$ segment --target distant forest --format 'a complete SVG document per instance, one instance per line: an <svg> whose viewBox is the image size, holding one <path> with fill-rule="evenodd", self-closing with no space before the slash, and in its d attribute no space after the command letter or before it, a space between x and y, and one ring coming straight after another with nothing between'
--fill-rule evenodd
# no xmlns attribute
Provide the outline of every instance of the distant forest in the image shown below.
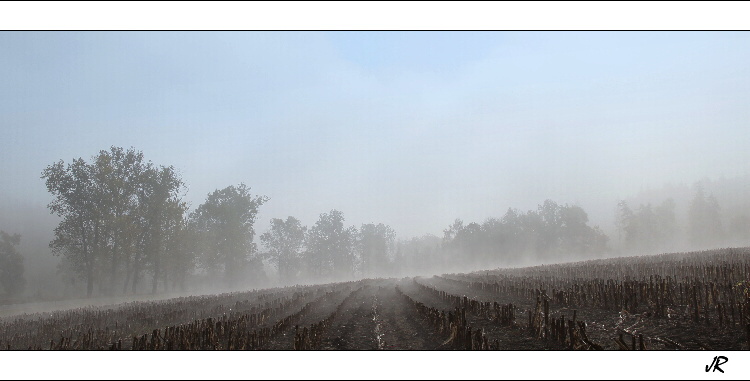
<svg viewBox="0 0 750 381"><path fill-rule="evenodd" d="M578 205L562 205L547 199L534 210L525 211L509 208L502 217L467 223L458 218L447 226L441 237L433 235L397 240L395 230L383 223L346 226L344 214L336 209L323 213L311 227L305 226L296 217L273 218L256 240L257 212L270 198L252 194L245 184L231 185L208 194L205 202L191 211L182 199L187 189L183 180L173 166L161 166L145 160L143 153L132 148L111 147L86 160L79 158L67 163L61 160L45 167L41 175L52 198L47 209L61 218L49 246L53 255L61 257L57 272L67 286L80 288L87 296L136 294L146 292L179 291L219 284L226 289L274 284L279 285L307 284L365 278L466 271L503 266L558 262L564 258L580 260L619 254L648 253L673 250L747 244L750 215L737 208L726 225L717 198L698 184L688 204L686 223L680 224L676 216L677 202L668 196L660 204L642 203L636 206L622 200L616 205L615 222L617 230L616 244L597 226L590 226L586 211ZM23 257L17 249L22 236L0 231L0 287L7 297L19 296L25 287Z"/></svg>

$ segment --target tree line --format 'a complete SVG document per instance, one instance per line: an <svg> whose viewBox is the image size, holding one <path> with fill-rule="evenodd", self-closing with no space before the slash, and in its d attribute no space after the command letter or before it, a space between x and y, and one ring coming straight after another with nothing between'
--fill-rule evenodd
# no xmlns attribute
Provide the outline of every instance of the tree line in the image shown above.
<svg viewBox="0 0 750 381"><path fill-rule="evenodd" d="M79 158L67 163L61 160L46 167L41 176L53 198L47 208L61 218L49 247L53 254L61 257L59 272L70 285L83 280L88 297L95 293L110 295L162 290L186 290L186 285L202 281L231 288L256 283L266 276L264 269L274 269L277 283L286 284L339 281L367 277L396 276L478 269L535 262L557 262L565 254L581 259L599 257L612 250L609 238L596 226L590 226L587 213L578 205L561 205L549 199L526 213L510 207L502 217L467 223L458 218L444 230L442 237L430 235L397 241L395 230L381 222L347 227L342 211L323 212L310 228L294 217L273 218L267 231L259 235L260 247L254 242L258 209L270 198L252 194L245 184L231 185L208 194L205 201L192 211L183 199L187 188L178 171L172 166L157 165L145 160L142 152L113 146L86 160ZM656 206L645 204L633 209L623 200L617 204L616 224L619 246L627 250L642 253L674 249L679 229L675 216L675 201L668 199ZM750 218L734 217L728 229L723 229L718 201L699 186L688 210L688 225L685 231L693 245L705 247L715 246L728 237L745 237L750 228ZM21 236L0 232L0 286L8 296L23 291L23 258L17 251Z"/></svg>
<svg viewBox="0 0 750 381"><path fill-rule="evenodd" d="M563 256L575 255L579 258L596 258L602 256L607 250L608 237L596 226L589 226L587 213L578 205L561 205L551 200L547 200L535 209L524 212L510 207L501 218L491 217L480 223L474 222L466 223L458 218L443 231L443 236L427 235L397 242L394 255L396 275L431 274L460 271L469 271L506 266L542 262L559 262Z"/></svg>
<svg viewBox="0 0 750 381"><path fill-rule="evenodd" d="M336 210L321 214L319 219L309 230L293 217L271 220L271 228L259 238L266 249L261 251L254 242L256 217L259 209L270 198L253 195L245 184L232 185L208 194L205 202L191 212L183 199L186 187L175 167L157 165L144 159L143 153L132 148L111 147L86 160L79 158L67 163L61 160L46 167L41 176L53 198L47 208L61 218L50 245L53 254L61 257L59 271L72 285L78 280L85 282L87 296L92 296L96 289L100 294L139 293L145 285L154 293L160 288L186 290L186 279L199 273L208 281L234 287L264 276L263 263L268 263L277 269L280 281L284 283L299 283L303 279L310 281L330 281L385 274L388 248L394 242L395 232L384 224L364 224L360 229L344 226L344 214Z"/></svg>
<svg viewBox="0 0 750 381"><path fill-rule="evenodd" d="M513 264L529 261L553 261L560 258L560 255L577 254L583 257L599 256L606 251L608 238L598 227L589 226L587 213L578 205L561 205L551 200L546 200L534 210L530 210L525 213L510 207L502 218L490 218L481 224L474 222L464 225L462 221L457 219L448 229L444 230L443 247L451 252L464 254L459 258L468 260L472 268Z"/></svg>
<svg viewBox="0 0 750 381"><path fill-rule="evenodd" d="M654 207L651 203L641 204L636 208L631 208L625 200L618 201L616 213L616 226L621 248L626 252L642 252L651 253L689 249L708 249L723 245L742 246L750 244L750 218L744 209L733 210L731 218L725 219L722 215L722 210L717 199L713 194L707 193L701 183L696 183L693 197L686 207L686 219L681 225L676 217L676 202L671 198L667 198Z"/></svg>
<svg viewBox="0 0 750 381"><path fill-rule="evenodd" d="M103 294L114 295L120 287L123 293L139 291L139 285L149 280L153 294L160 287L185 290L186 279L197 267L232 287L253 268L254 234L253 226L258 209L269 198L262 196L252 196L247 185L229 186L209 194L205 202L189 213L187 204L182 199L186 190L185 184L173 166L159 166L144 160L143 153L132 148L111 147L108 151L102 150L88 162L80 157L67 164L61 160L45 168L42 175L48 190L54 197L48 208L62 219L54 232L54 239L50 244L53 254L62 256L60 271L74 281L81 278L86 284L86 295L91 296L96 285Z"/></svg>
<svg viewBox="0 0 750 381"><path fill-rule="evenodd" d="M346 227L343 213L337 209L320 215L318 221L309 229L291 215L285 220L272 218L270 230L259 237L267 250L261 255L277 268L280 281L286 285L300 279L316 282L336 281L360 278L387 276L393 273L393 260L392 255L396 236L394 230L387 225L380 223L362 224L359 229L353 226Z"/></svg>

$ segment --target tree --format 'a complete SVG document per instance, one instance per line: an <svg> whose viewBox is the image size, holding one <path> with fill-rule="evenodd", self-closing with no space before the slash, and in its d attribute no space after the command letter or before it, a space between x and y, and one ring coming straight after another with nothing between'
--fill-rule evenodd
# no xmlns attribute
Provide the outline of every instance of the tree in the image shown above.
<svg viewBox="0 0 750 381"><path fill-rule="evenodd" d="M464 228L464 224L462 220L457 217L454 221L447 229L443 230L443 244L450 244L457 238L459 234Z"/></svg>
<svg viewBox="0 0 750 381"><path fill-rule="evenodd" d="M461 232L465 229L464 223L460 218L456 218L452 224L448 228L443 230L442 247L446 256L446 266L451 267L462 264L460 258L462 255L462 236Z"/></svg>
<svg viewBox="0 0 750 381"><path fill-rule="evenodd" d="M132 260L132 292L136 294L142 273L150 269L152 276L151 293L156 293L159 280L165 280L163 270L162 259L169 239L168 234L177 234L173 227L180 224L188 206L180 199L181 193L184 189L184 184L173 166L156 166L149 161L142 169L137 179L138 185L135 192L137 203L131 218L135 227L135 237L134 254ZM125 285L127 286L131 273L129 265Z"/></svg>
<svg viewBox="0 0 750 381"><path fill-rule="evenodd" d="M174 233L174 227L181 223L182 217L187 208L186 204L180 200L180 192L183 188L184 184L172 166L167 167L163 166L157 168L149 166L144 172L139 194L143 210L142 215L144 224L143 239L145 258L151 266L153 278L152 285L152 293L156 293L159 280L162 276L162 254L165 250L165 243L169 240L168 233ZM136 270L133 285L135 291L138 278Z"/></svg>
<svg viewBox="0 0 750 381"><path fill-rule="evenodd" d="M650 203L645 205L641 204L635 211L631 210L623 200L618 205L619 213L617 222L618 228L625 232L625 241L624 246L629 250L642 252L647 251L653 252L667 248L673 241L676 230L675 207L674 201L670 197L654 208Z"/></svg>
<svg viewBox="0 0 750 381"><path fill-rule="evenodd" d="M55 229L55 238L50 244L53 254L66 256L72 270L87 281L87 296L92 297L94 282L94 272L95 266L100 259L102 215L95 194L95 188L91 167L81 158L77 158L66 166L62 160L47 167L42 174L48 191L53 194L54 199L48 206L51 212L56 214L63 219Z"/></svg>
<svg viewBox="0 0 750 381"><path fill-rule="evenodd" d="M654 208L654 214L656 219L658 243L658 248L663 250L672 249L674 242L677 229L675 211L676 203L671 197L665 200L658 206Z"/></svg>
<svg viewBox="0 0 750 381"><path fill-rule="evenodd" d="M713 195L706 195L702 187L699 183L696 187L696 192L688 211L688 220L690 239L691 243L699 248L705 248L714 245L723 238L723 233L720 210L717 200Z"/></svg>
<svg viewBox="0 0 750 381"><path fill-rule="evenodd" d="M133 237L134 233L133 229L138 221L137 211L139 199L137 195L142 185L144 171L151 165L143 163L143 153L132 148L125 150L120 147L111 146L109 151L102 150L93 160L92 167L92 174L100 199L99 207L103 208L104 228L110 241L109 293L114 295L115 285L120 265L125 262L127 275L123 291L127 290L131 268L130 264L134 241Z"/></svg>
<svg viewBox="0 0 750 381"><path fill-rule="evenodd" d="M546 240L541 239L544 229L544 223L542 218L538 212L530 210L527 213L519 214L519 220L521 233L520 240L520 246L523 248L520 254L529 258L544 259L546 258L541 258L547 253L541 253L545 247L544 242Z"/></svg>
<svg viewBox="0 0 750 381"><path fill-rule="evenodd" d="M192 227L185 218L185 212L187 208L186 203L173 199L166 204L165 217L163 255L163 270L162 277L165 289L167 290L171 281L173 290L178 286L183 291L185 291L185 280L187 276L195 267L195 259L197 254L195 237Z"/></svg>
<svg viewBox="0 0 750 381"><path fill-rule="evenodd" d="M623 234L627 234L626 230L630 224L633 214L626 201L620 200L617 204L617 208L615 214L615 225L618 232L618 243L621 247L623 244Z"/></svg>
<svg viewBox="0 0 750 381"><path fill-rule="evenodd" d="M201 256L201 266L209 272L223 272L225 280L230 287L236 283L255 251L253 240L255 232L253 227L259 207L269 199L265 196L252 197L250 190L244 183L237 186L230 186L209 194L206 201L195 210L191 216L199 233L204 241L203 252Z"/></svg>
<svg viewBox="0 0 750 381"><path fill-rule="evenodd" d="M183 217L186 207L179 199L179 193L185 186L173 167L157 167L150 162L144 163L142 153L133 149L125 150L118 147L110 147L109 151L103 150L88 163L79 157L67 165L61 160L45 168L42 175L48 190L55 198L48 206L51 212L63 218L55 230L55 238L50 244L54 255L63 255L60 270L85 279L87 284L87 296L91 296L96 282L110 294L114 294L115 284L124 262L125 268L124 293L127 289L132 273L132 292L136 291L142 271L149 267L154 276L153 292L162 276L162 256L171 220L176 225Z"/></svg>
<svg viewBox="0 0 750 381"><path fill-rule="evenodd" d="M20 235L16 234L12 235L0 230L0 284L7 295L14 296L20 294L23 290L25 286L23 256L15 249L20 243Z"/></svg>
<svg viewBox="0 0 750 381"><path fill-rule="evenodd" d="M546 257L555 255L560 248L561 244L561 231L563 223L563 215L562 217L563 208L555 202L551 200L545 200L543 204L538 206L537 213L540 224L537 237L537 251L541 254Z"/></svg>
<svg viewBox="0 0 750 381"><path fill-rule="evenodd" d="M354 277L354 266L355 260L353 251L357 232L355 227L345 228L343 213L337 210L333 210L329 213L323 213L313 227L309 229L306 237L307 257L310 271L316 280L328 281L348 279Z"/></svg>
<svg viewBox="0 0 750 381"><path fill-rule="evenodd" d="M515 209L509 208L508 209L503 217L502 216L501 223L505 232L506 239L504 247L505 247L508 254L507 260L513 262L517 263L523 253L528 252L528 236L533 233L528 232L524 225L523 213Z"/></svg>
<svg viewBox="0 0 750 381"><path fill-rule="evenodd" d="M607 237L597 226L592 227L588 226L588 217L586 212L579 206L575 205L571 206L566 205L560 208L560 240L561 252L567 254L582 254L585 256L598 255L602 255L606 249Z"/></svg>
<svg viewBox="0 0 750 381"><path fill-rule="evenodd" d="M594 255L601 255L606 249L607 238L598 227L589 226L587 213L579 206L560 205L548 199L535 210L522 213L510 208L502 219L490 218L481 225L474 223L465 224L458 219L444 231L443 247L454 260L452 265L472 266L477 269L491 265L517 263L519 259L555 260L557 255L563 254Z"/></svg>
<svg viewBox="0 0 750 381"><path fill-rule="evenodd" d="M361 268L363 277L375 277L384 274L387 269L389 261L389 253L392 249L395 239L395 232L391 227L380 223L376 225L371 223L362 225L359 231L358 238L358 247L360 252Z"/></svg>
<svg viewBox="0 0 750 381"><path fill-rule="evenodd" d="M278 270L280 281L284 284L288 284L299 275L301 262L302 248L304 244L307 228L301 224L299 220L289 215L285 221L275 218L271 220L271 229L260 236L261 242L268 250L268 257Z"/></svg>
<svg viewBox="0 0 750 381"><path fill-rule="evenodd" d="M508 254L509 230L507 226L503 223L501 219L493 218L489 218L482 224L481 228L484 233L484 246L483 251L486 255L484 266L492 266L494 267L502 264L502 261L507 261Z"/></svg>
<svg viewBox="0 0 750 381"><path fill-rule="evenodd" d="M750 217L745 214L740 214L733 217L730 222L729 228L729 232L733 241L732 243L735 245L747 245L750 240L748 239L750 236Z"/></svg>
<svg viewBox="0 0 750 381"><path fill-rule="evenodd" d="M626 229L626 241L631 249L641 251L652 251L656 246L658 237L657 234L659 229L654 211L650 203L645 205L641 204L637 210L633 214Z"/></svg>
<svg viewBox="0 0 750 381"><path fill-rule="evenodd" d="M398 276L432 273L440 273L447 269L445 266L444 259L441 255L441 238L433 235L425 235L421 237L414 237L408 240L401 240L397 242L394 257L394 268L393 275Z"/></svg>
<svg viewBox="0 0 750 381"><path fill-rule="evenodd" d="M475 222L471 222L458 232L456 239L463 255L461 259L462 265L471 268L478 268L484 239L484 232L482 229L481 225Z"/></svg>

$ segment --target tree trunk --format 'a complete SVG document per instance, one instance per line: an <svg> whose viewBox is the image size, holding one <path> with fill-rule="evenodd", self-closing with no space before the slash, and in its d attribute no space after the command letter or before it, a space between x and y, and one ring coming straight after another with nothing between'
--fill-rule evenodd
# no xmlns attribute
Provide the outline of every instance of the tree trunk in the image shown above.
<svg viewBox="0 0 750 381"><path fill-rule="evenodd" d="M123 251L125 260L126 271L126 275L122 293L126 295L131 276L131 267L130 254L130 250L129 249Z"/></svg>
<svg viewBox="0 0 750 381"><path fill-rule="evenodd" d="M123 287L123 294L126 294L127 292L128 286L130 282L131 275L131 271L129 263L128 263L126 271L126 276Z"/></svg>
<svg viewBox="0 0 750 381"><path fill-rule="evenodd" d="M161 229L157 225L157 231L155 235L154 240L152 247L152 255L154 263L154 269L152 289L152 294L156 294L158 286L158 281L161 274L160 253L161 249L161 233L158 229Z"/></svg>
<svg viewBox="0 0 750 381"><path fill-rule="evenodd" d="M102 254L101 250L101 246L100 221L97 220L94 227L94 236L92 254L92 258L90 262L90 266L89 270L91 277L89 278L93 280L93 264L94 260ZM102 279L97 279L97 283L99 287L99 292L101 295L102 289ZM91 287L93 290L93 282ZM88 296L91 297L90 293Z"/></svg>
<svg viewBox="0 0 750 381"><path fill-rule="evenodd" d="M230 288L234 285L236 269L236 265L234 267L231 260L227 260L225 263L225 275L224 273L226 283Z"/></svg>
<svg viewBox="0 0 750 381"><path fill-rule="evenodd" d="M154 271L152 287L152 294L156 294L157 292L158 281L160 270L160 265L158 255L155 259L154 267Z"/></svg>
<svg viewBox="0 0 750 381"><path fill-rule="evenodd" d="M140 249L136 254L136 256L134 260L133 268L132 293L135 294L137 289L137 284L139 279L140 265L140 253L141 255Z"/></svg>
<svg viewBox="0 0 750 381"><path fill-rule="evenodd" d="M93 293L94 284L93 273L93 267L91 263L87 263L86 267L87 273L87 298L91 297Z"/></svg>
<svg viewBox="0 0 750 381"><path fill-rule="evenodd" d="M86 267L87 289L87 298L91 298L93 291L93 265L88 250L88 243L86 239L86 232L85 223L82 216L79 216L81 230L82 246L83 256L86 261L85 265Z"/></svg>
<svg viewBox="0 0 750 381"><path fill-rule="evenodd" d="M112 264L110 277L109 294L113 296L115 295L116 272L117 268L118 260L117 251L118 247L116 237L113 243L112 260Z"/></svg>

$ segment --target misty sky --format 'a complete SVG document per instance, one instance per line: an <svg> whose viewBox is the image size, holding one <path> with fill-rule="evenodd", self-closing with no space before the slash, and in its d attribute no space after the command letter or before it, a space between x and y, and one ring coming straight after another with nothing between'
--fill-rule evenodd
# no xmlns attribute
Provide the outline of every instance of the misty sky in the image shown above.
<svg viewBox="0 0 750 381"><path fill-rule="evenodd" d="M51 199L40 176L42 169L59 159L87 158L110 146L135 147L156 164L175 165L188 185L187 199L195 209L212 190L243 182L271 200L260 209L256 233L267 231L270 218L296 217L309 227L322 212L341 209L349 225L381 222L392 226L401 238L431 233L438 235L458 216L467 222L502 216L509 207L531 210L546 199L583 206L594 225L611 225L616 200L668 182L692 183L704 177L738 176L750 174L749 132L750 34L739 32L0 32L0 229L18 233L31 215L48 216L46 205Z"/></svg>

